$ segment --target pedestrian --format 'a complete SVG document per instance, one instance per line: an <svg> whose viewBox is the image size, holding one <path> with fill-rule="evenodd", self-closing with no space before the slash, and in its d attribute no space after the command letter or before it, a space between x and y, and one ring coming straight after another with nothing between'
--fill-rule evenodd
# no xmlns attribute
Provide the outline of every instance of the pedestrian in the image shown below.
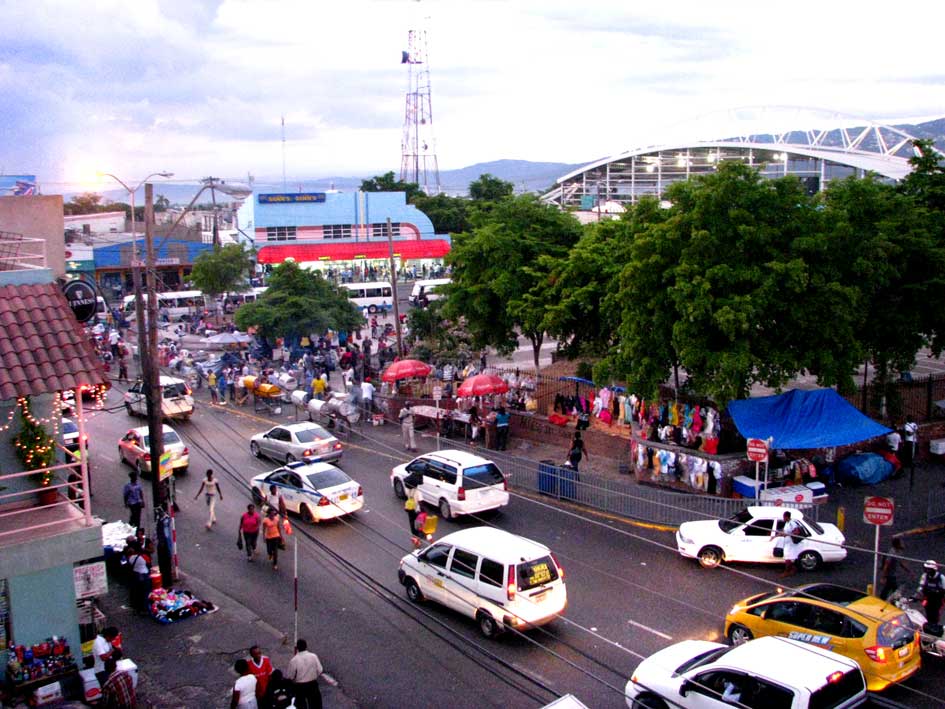
<svg viewBox="0 0 945 709"><path fill-rule="evenodd" d="M262 522L263 533L267 551L268 559L271 561L273 570L278 570L278 553L282 545L282 539L277 509L270 506L265 517Z"/></svg>
<svg viewBox="0 0 945 709"><path fill-rule="evenodd" d="M105 663L105 671L108 675L107 680L101 688L101 708L106 709L133 709L137 708L134 680L131 674L126 670L118 669L118 661L123 658L121 650L115 649L112 655Z"/></svg>
<svg viewBox="0 0 945 709"><path fill-rule="evenodd" d="M256 511L254 503L247 504L247 510L241 516L238 533L238 547L245 546L247 560L251 562L255 559L259 531L261 524L260 514Z"/></svg>
<svg viewBox="0 0 945 709"><path fill-rule="evenodd" d="M238 376L235 367L229 374L227 378L227 386L230 402L237 402L237 397L236 393Z"/></svg>
<svg viewBox="0 0 945 709"><path fill-rule="evenodd" d="M295 694L296 705L297 709L322 709L322 700L317 680L323 671L319 658L307 649L307 643L305 639L299 638L296 644L295 653L287 668L286 676L293 682Z"/></svg>
<svg viewBox="0 0 945 709"><path fill-rule="evenodd" d="M270 679L273 672L273 667L270 658L262 654L260 647L254 644L249 651L248 668L250 673L255 677L257 682L256 689L256 694L257 700L261 706L265 706L264 700Z"/></svg>
<svg viewBox="0 0 945 709"><path fill-rule="evenodd" d="M106 663L113 655L115 648L112 643L119 635L118 629L112 625L103 629L100 633L96 635L93 641L92 651L93 659L93 670L101 688L108 679L108 674L106 670Z"/></svg>
<svg viewBox="0 0 945 709"><path fill-rule="evenodd" d="M270 677L265 695L261 704L265 709L287 709L293 705L293 690L292 683L284 677L281 670L275 669Z"/></svg>
<svg viewBox="0 0 945 709"><path fill-rule="evenodd" d="M406 497L404 507L408 517L408 525L412 537L416 537L416 519L421 510L422 499L422 494L419 488L423 481L423 475L415 471L404 477L403 482Z"/></svg>
<svg viewBox="0 0 945 709"><path fill-rule="evenodd" d="M886 446L889 451L898 456L899 449L902 438L899 432L894 428L886 437Z"/></svg>
<svg viewBox="0 0 945 709"><path fill-rule="evenodd" d="M907 466L911 472L914 471L914 461L917 444L917 436L918 426L911 415L906 417L906 422L903 427L903 440L902 451L900 458L904 470Z"/></svg>
<svg viewBox="0 0 945 709"><path fill-rule="evenodd" d="M583 457L589 459L589 455L587 451L586 446L580 431L575 431L570 447L567 458L567 462L574 471L578 472L580 463Z"/></svg>
<svg viewBox="0 0 945 709"><path fill-rule="evenodd" d="M234 686L231 699L230 709L258 709L257 694L257 678L250 672L249 665L246 659L241 658L236 661L234 665L234 669L239 676Z"/></svg>
<svg viewBox="0 0 945 709"><path fill-rule="evenodd" d="M925 613L928 623L935 625L939 624L941 610L945 596L945 577L939 569L937 562L928 559L923 566L924 572L920 578L918 586L918 593L924 600Z"/></svg>
<svg viewBox="0 0 945 709"><path fill-rule="evenodd" d="M151 582L150 577L151 559L136 540L132 540L128 550L128 566L131 570L130 603L133 610L139 614L147 613Z"/></svg>
<svg viewBox="0 0 945 709"><path fill-rule="evenodd" d="M904 546L901 538L897 537L893 537L891 541L891 550L889 554L884 555L883 565L880 575L881 589L878 595L881 599L885 600L895 591L899 584L898 581L897 572L900 568L903 572L907 572L907 568L900 558L904 550Z"/></svg>
<svg viewBox="0 0 945 709"><path fill-rule="evenodd" d="M263 511L267 513L269 509L275 509L279 515L283 517L287 515L284 497L278 492L277 486L275 484L271 484L269 488L269 492L266 496L263 505Z"/></svg>
<svg viewBox="0 0 945 709"><path fill-rule="evenodd" d="M468 414L469 418L468 422L470 430L470 441L471 445L475 446L478 437L479 431L482 426L482 420L477 406L473 405L469 410Z"/></svg>
<svg viewBox="0 0 945 709"><path fill-rule="evenodd" d="M200 486L193 500L197 500L202 491L205 494L206 502L209 512L208 520L206 524L207 531L211 529L212 525L216 522L215 509L217 498L222 502L222 492L218 481L214 479L214 475L212 469L207 469L205 477Z"/></svg>
<svg viewBox="0 0 945 709"><path fill-rule="evenodd" d="M221 371L217 381L218 394L219 398L219 403L221 406L226 404L226 396L228 384L228 379L230 376L230 371L226 368Z"/></svg>
<svg viewBox="0 0 945 709"><path fill-rule="evenodd" d="M217 377L214 371L211 369L207 377L207 383L211 398L211 403L219 403L219 398L217 386Z"/></svg>
<svg viewBox="0 0 945 709"><path fill-rule="evenodd" d="M403 442L405 450L413 451L417 450L415 438L414 423L414 417L412 409L412 403L408 400L401 409L398 416L401 424Z"/></svg>
<svg viewBox="0 0 945 709"><path fill-rule="evenodd" d="M118 346L120 341L120 333L115 329L111 329L108 334L108 341L110 350L113 358L118 358L119 350Z"/></svg>
<svg viewBox="0 0 945 709"><path fill-rule="evenodd" d="M782 538L781 547L783 549L784 569L780 577L787 577L796 574L796 560L798 556L800 545L803 539L800 535L800 523L796 520L792 519L790 511L783 512L783 529L776 533Z"/></svg>
<svg viewBox="0 0 945 709"><path fill-rule="evenodd" d="M118 382L129 382L128 369L128 347L123 341L119 341L117 353L118 367Z"/></svg>
<svg viewBox="0 0 945 709"><path fill-rule="evenodd" d="M510 422L510 416L507 412L504 406L500 406L496 414L497 450L507 450Z"/></svg>
<svg viewBox="0 0 945 709"><path fill-rule="evenodd" d="M130 512L129 517L129 525L136 528L141 527L141 514L144 504L144 496L142 488L138 481L138 474L136 470L129 472L129 482L124 485L123 493L124 506L128 508Z"/></svg>
<svg viewBox="0 0 945 709"><path fill-rule="evenodd" d="M361 384L361 396L366 418L373 413L373 397L375 392L375 388L371 381L371 377L366 377Z"/></svg>

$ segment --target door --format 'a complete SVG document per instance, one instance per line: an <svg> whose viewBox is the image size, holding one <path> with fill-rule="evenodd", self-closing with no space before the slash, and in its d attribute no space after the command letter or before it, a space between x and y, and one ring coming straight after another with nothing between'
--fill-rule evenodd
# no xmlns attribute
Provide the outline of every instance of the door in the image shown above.
<svg viewBox="0 0 945 709"><path fill-rule="evenodd" d="M751 689L752 679L744 674L733 670L711 670L695 674L684 680L681 690L685 692L684 706L699 709L713 709L736 706L744 706L753 707L757 705L752 702Z"/></svg>
<svg viewBox="0 0 945 709"><path fill-rule="evenodd" d="M439 461L429 460L424 475L424 482L421 489L425 501L432 505L436 506L441 498L445 498L451 505L456 501L457 477L455 468Z"/></svg>
<svg viewBox="0 0 945 709"><path fill-rule="evenodd" d="M776 541L773 535L774 519L755 518L733 533L741 535L737 538L738 552L737 559L742 561L755 562L770 562L775 560L773 551Z"/></svg>
<svg viewBox="0 0 945 709"><path fill-rule="evenodd" d="M425 596L447 606L445 591L446 571L452 547L447 544L439 543L432 546L419 555L418 562L420 572L417 579L418 584Z"/></svg>
<svg viewBox="0 0 945 709"><path fill-rule="evenodd" d="M264 437L263 442L264 449L269 456L273 458L281 461L285 460L285 455L287 451L283 434L289 433L280 427L274 428Z"/></svg>
<svg viewBox="0 0 945 709"><path fill-rule="evenodd" d="M478 555L459 548L454 548L448 569L446 581L443 590L448 599L448 606L474 619L481 601L476 592L476 579L479 563Z"/></svg>
<svg viewBox="0 0 945 709"><path fill-rule="evenodd" d="M313 496L303 492L303 485L301 477L296 472L290 472L285 475L285 486L283 489L283 494L286 504L287 509L297 513L300 511L303 502L308 504L314 507L317 501L313 499Z"/></svg>

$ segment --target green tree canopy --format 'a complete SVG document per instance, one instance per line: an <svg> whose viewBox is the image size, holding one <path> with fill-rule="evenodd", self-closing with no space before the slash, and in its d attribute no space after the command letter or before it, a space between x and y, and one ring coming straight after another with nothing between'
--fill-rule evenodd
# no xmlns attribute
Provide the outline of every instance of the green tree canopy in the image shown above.
<svg viewBox="0 0 945 709"><path fill-rule="evenodd" d="M405 192L407 201L411 202L415 196L423 193L417 183L405 182L396 178L394 171L390 171L382 175L373 177L368 179L362 180L360 190L366 192Z"/></svg>
<svg viewBox="0 0 945 709"><path fill-rule="evenodd" d="M256 302L243 304L236 312L235 319L237 326L243 329L254 327L266 338L284 337L291 342L314 333L323 333L329 329L350 331L363 324L363 317L357 308L350 300L347 293L324 278L319 272L300 268L295 262L287 261L274 268L268 282L268 288Z"/></svg>
<svg viewBox="0 0 945 709"><path fill-rule="evenodd" d="M472 181L469 185L469 196L475 201L496 201L513 196L514 187L513 183L502 180L488 173L484 173L476 180Z"/></svg>
<svg viewBox="0 0 945 709"><path fill-rule="evenodd" d="M215 296L228 292L241 292L249 289L249 280L255 269L255 254L250 250L246 250L241 244L229 244L222 247L218 245L211 250L201 253L194 262L191 278L197 288L205 293Z"/></svg>
<svg viewBox="0 0 945 709"><path fill-rule="evenodd" d="M98 213L112 209L102 204L102 195L91 192L86 192L72 196L71 200L63 205L63 210L65 215L77 215Z"/></svg>
<svg viewBox="0 0 945 709"><path fill-rule="evenodd" d="M445 194L427 195L421 192L413 197L412 202L418 209L428 216L433 224L436 233L447 233L454 234L469 230L469 223L467 214L468 202L465 198L451 197Z"/></svg>

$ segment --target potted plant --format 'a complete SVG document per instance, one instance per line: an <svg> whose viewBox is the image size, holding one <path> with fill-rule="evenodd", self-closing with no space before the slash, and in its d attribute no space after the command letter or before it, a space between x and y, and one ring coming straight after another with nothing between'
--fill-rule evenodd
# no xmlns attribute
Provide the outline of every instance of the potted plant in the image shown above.
<svg viewBox="0 0 945 709"><path fill-rule="evenodd" d="M45 489L51 485L54 475L48 468L54 464L56 459L55 445L53 440L38 421L30 415L29 406L29 398L21 400L20 411L20 432L14 437L13 442L17 458L24 470L42 470L37 475L40 485L40 504L52 504L58 496L58 491L54 489Z"/></svg>

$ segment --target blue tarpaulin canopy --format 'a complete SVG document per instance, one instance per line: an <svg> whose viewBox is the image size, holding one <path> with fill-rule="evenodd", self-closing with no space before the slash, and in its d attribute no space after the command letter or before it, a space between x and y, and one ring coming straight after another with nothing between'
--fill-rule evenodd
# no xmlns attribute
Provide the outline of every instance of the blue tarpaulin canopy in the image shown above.
<svg viewBox="0 0 945 709"><path fill-rule="evenodd" d="M889 429L873 421L851 405L832 389L820 389L811 391L793 390L777 395L729 402L728 409L740 433L746 438L773 439L771 446L778 449L803 449L840 446L850 444L888 433Z"/></svg>

